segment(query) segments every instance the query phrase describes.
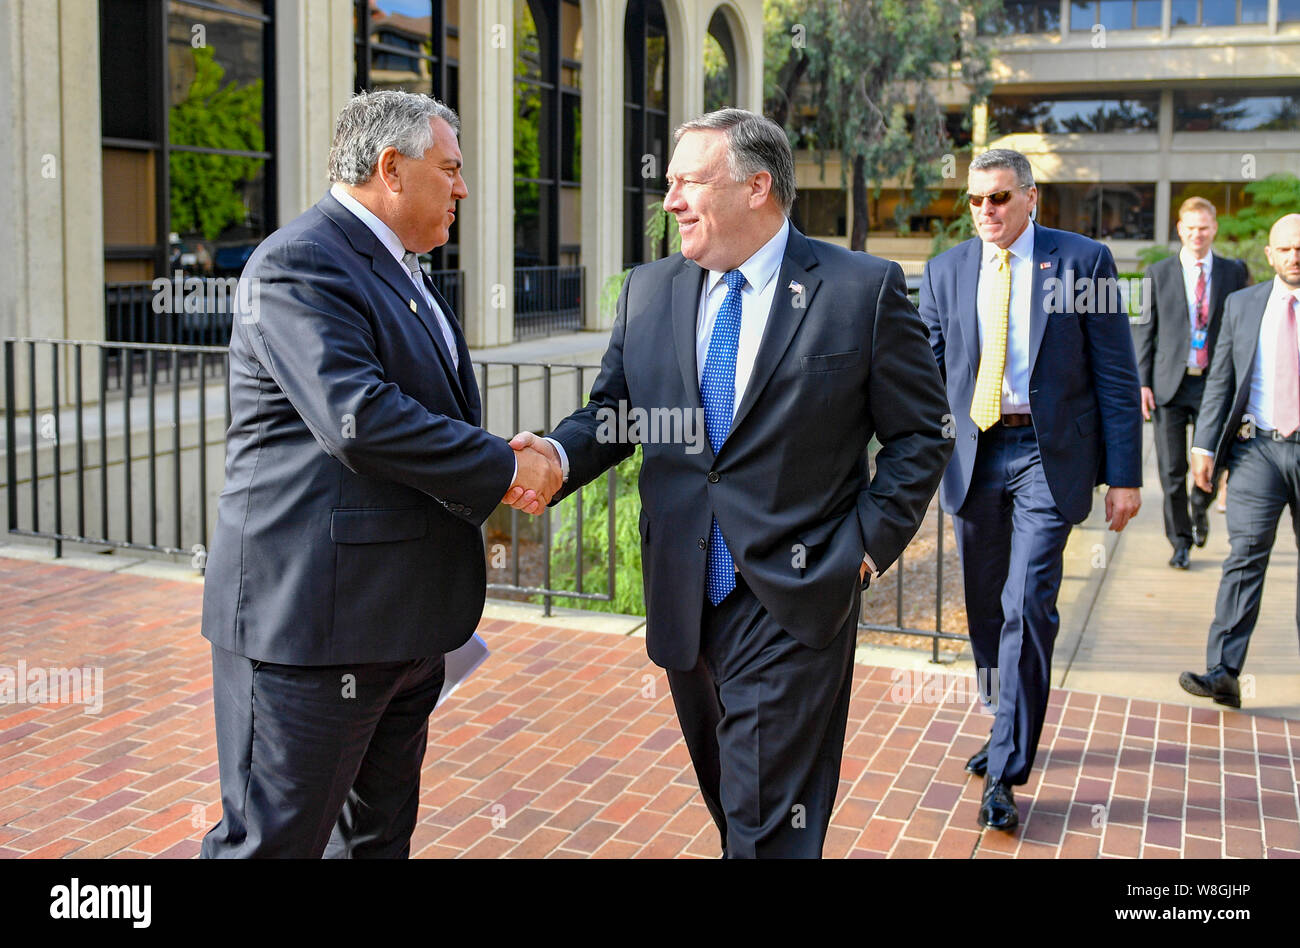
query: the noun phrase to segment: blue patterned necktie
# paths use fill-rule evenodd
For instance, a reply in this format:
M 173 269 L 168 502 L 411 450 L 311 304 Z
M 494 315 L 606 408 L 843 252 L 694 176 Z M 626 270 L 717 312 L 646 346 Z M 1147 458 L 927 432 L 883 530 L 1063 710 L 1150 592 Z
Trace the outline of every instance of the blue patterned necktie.
M 735 405 L 735 377 L 742 308 L 742 289 L 746 282 L 743 274 L 737 269 L 724 274 L 727 292 L 714 323 L 701 382 L 701 395 L 705 416 L 706 431 L 715 456 L 730 433 Z M 707 564 L 707 592 L 709 600 L 715 606 L 735 588 L 735 567 L 715 517 L 711 526 Z

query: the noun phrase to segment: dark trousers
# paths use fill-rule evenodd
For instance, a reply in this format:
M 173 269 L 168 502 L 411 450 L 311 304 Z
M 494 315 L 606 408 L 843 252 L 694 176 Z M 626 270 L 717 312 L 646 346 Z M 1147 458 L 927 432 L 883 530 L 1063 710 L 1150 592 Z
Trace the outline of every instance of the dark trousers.
M 1168 404 L 1156 406 L 1154 414 L 1154 437 L 1164 501 L 1163 514 L 1166 535 L 1174 549 L 1191 547 L 1193 541 L 1191 513 L 1205 513 L 1213 499 L 1213 494 L 1203 491 L 1193 482 L 1189 492 L 1188 427 L 1196 424 L 1205 376 L 1185 375 L 1173 399 Z
M 1293 531 L 1300 546 L 1300 443 L 1273 441 L 1268 433 L 1257 432 L 1255 437 L 1235 443 L 1229 461 L 1230 474 L 1226 501 L 1226 520 L 1231 550 L 1224 562 L 1207 648 L 1207 669 L 1221 664 L 1238 673 L 1244 666 L 1249 640 L 1258 618 L 1266 571 L 1282 511 L 1290 505 Z M 1297 600 L 1297 627 L 1300 632 L 1300 596 Z
M 995 711 L 989 746 L 988 774 L 1014 785 L 1027 783 L 1043 725 L 1050 688 L 1051 658 L 1060 622 L 1056 606 L 1063 570 L 1063 552 L 1072 524 L 1058 511 L 1045 478 L 1033 426 L 1006 428 L 999 424 L 981 434 L 968 495 L 953 522 L 963 571 L 967 615 L 973 653 L 981 682 L 989 682 L 988 705 Z
M 442 656 L 407 661 L 336 666 L 293 666 L 254 661 L 214 646 L 212 650 L 217 743 L 223 812 L 221 820 L 202 840 L 201 856 L 207 858 L 288 857 L 311 858 L 406 858 L 417 817 L 420 769 L 426 749 L 428 717 L 442 689 L 445 668 Z
M 730 858 L 781 857 L 820 858 L 837 792 L 850 697 L 858 612 L 856 604 L 848 621 L 826 648 L 816 651 L 795 640 L 775 622 L 739 576 L 737 588 L 716 607 L 704 605 L 700 660 L 692 671 L 667 671 L 676 710 L 705 802 L 719 829 L 724 855 Z

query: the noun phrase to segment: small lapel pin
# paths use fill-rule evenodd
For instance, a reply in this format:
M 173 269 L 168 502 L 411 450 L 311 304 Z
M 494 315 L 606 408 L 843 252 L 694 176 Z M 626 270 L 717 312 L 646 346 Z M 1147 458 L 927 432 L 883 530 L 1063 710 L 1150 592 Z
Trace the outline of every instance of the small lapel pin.
M 800 283 L 792 280 L 789 285 L 788 289 L 795 294 L 802 294 L 804 291 L 804 286 Z
M 1039 265 L 1039 270 L 1050 269 L 1052 265 L 1050 261 L 1042 261 Z
M 418 308 L 415 300 L 413 299 L 408 300 L 410 309 L 414 313 L 418 313 Z

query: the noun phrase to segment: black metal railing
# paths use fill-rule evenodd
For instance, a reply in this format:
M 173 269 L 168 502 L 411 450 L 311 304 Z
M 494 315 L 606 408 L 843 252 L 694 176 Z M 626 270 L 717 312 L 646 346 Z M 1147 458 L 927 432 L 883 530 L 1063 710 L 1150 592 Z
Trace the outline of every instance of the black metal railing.
M 464 273 L 459 270 L 426 270 L 439 293 L 446 300 L 453 311 L 454 317 L 464 326 L 463 297 Z
M 191 361 L 197 378 L 211 378 L 214 363 L 224 376 L 228 357 L 225 348 L 134 343 L 11 338 L 4 340 L 4 467 L 8 533 L 52 541 L 59 557 L 66 542 L 188 556 L 201 569 L 209 541 L 209 521 L 224 469 L 223 434 L 230 421 L 227 387 L 189 382 L 181 366 Z M 588 487 L 534 519 L 502 506 L 484 526 L 490 591 L 541 602 L 548 616 L 555 598 L 610 602 L 614 595 L 617 564 L 612 552 L 603 564 L 593 565 L 584 534 Z M 923 525 L 910 560 L 905 554 L 865 598 L 860 630 L 931 638 L 933 659 L 938 660 L 940 640 L 965 640 L 966 636 L 944 629 L 945 517 L 935 504 L 934 531 Z M 477 361 L 475 369 L 482 396 L 484 428 L 507 436 L 518 430 L 545 430 L 584 403 L 598 366 Z M 617 475 L 609 472 L 603 533 L 607 551 L 615 550 L 618 520 L 639 517 L 638 503 L 617 500 Z M 934 595 L 934 628 L 921 628 L 928 618 L 907 595 L 907 588 L 932 584 Z M 113 365 L 140 365 L 140 371 L 120 374 L 118 388 L 108 385 Z M 572 549 L 557 547 L 555 520 L 559 516 L 566 525 L 564 543 Z M 561 587 L 552 580 L 556 562 L 573 581 Z M 894 616 L 882 615 L 889 596 L 896 598 Z M 592 589 L 593 573 L 604 574 Z
M 514 271 L 514 327 L 516 340 L 578 330 L 582 325 L 582 303 L 584 296 L 585 268 L 580 266 L 570 267 L 553 267 L 516 267 Z

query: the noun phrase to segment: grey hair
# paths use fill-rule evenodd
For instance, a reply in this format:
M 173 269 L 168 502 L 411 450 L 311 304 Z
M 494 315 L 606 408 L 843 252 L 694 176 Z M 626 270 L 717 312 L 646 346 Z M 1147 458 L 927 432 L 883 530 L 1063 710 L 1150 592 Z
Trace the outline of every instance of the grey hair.
M 1023 188 L 1029 188 L 1035 185 L 1030 164 L 1025 155 L 1012 149 L 996 148 L 984 152 L 974 158 L 969 165 L 969 171 L 975 171 L 995 169 L 1010 169 L 1015 172 L 1018 184 Z
M 793 156 L 785 133 L 779 125 L 762 115 L 736 108 L 725 108 L 702 115 L 681 125 L 674 131 L 674 143 L 679 142 L 684 134 L 691 131 L 712 130 L 726 131 L 728 167 L 732 180 L 741 181 L 760 171 L 767 171 L 772 177 L 771 192 L 787 217 L 794 203 L 796 192 Z
M 419 159 L 432 146 L 434 138 L 430 122 L 434 118 L 444 120 L 459 136 L 460 122 L 457 113 L 443 103 L 427 95 L 396 90 L 380 90 L 358 93 L 351 97 L 338 115 L 328 165 L 330 181 L 354 185 L 365 184 L 374 173 L 379 156 L 387 147 L 394 147 L 406 157 Z

